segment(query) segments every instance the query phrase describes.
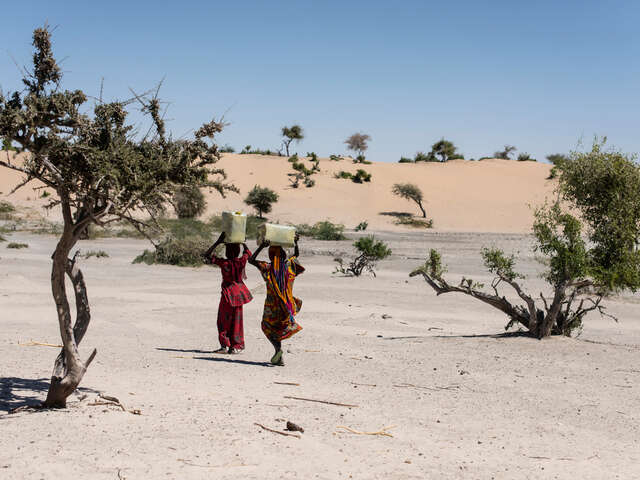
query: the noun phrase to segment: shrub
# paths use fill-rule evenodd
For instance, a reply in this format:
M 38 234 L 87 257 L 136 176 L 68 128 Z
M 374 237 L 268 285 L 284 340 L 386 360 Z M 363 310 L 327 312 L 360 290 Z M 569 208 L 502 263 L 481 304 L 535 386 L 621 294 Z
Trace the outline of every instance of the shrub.
M 315 186 L 315 180 L 311 178 L 307 177 L 304 180 L 304 185 L 308 188 Z
M 9 220 L 13 219 L 13 214 L 15 211 L 15 207 L 9 202 L 0 200 L 0 220 Z
M 11 249 L 21 249 L 30 247 L 25 243 L 19 243 L 12 242 L 8 243 L 6 248 Z
M 529 153 L 523 152 L 519 154 L 517 158 L 518 161 L 536 161 L 536 159 L 532 158 Z
M 401 157 L 398 163 L 415 163 L 415 160 L 405 157 Z
M 362 221 L 355 227 L 355 231 L 365 231 L 368 227 L 368 222 L 364 221 Z
M 201 215 L 206 210 L 206 201 L 202 192 L 197 186 L 191 185 L 187 186 L 182 186 L 178 188 L 173 196 L 172 202 L 178 218 L 195 218 Z
M 421 152 L 417 152 L 415 155 L 414 160 L 415 163 L 424 162 L 436 162 L 438 161 L 434 154 L 432 152 L 428 153 Z
M 313 238 L 317 240 L 334 241 L 343 240 L 346 238 L 343 233 L 344 231 L 344 225 L 331 223 L 330 221 L 322 221 L 316 223 L 312 226 L 305 224 L 303 224 L 296 226 L 296 230 L 299 235 Z
M 343 159 L 342 156 L 337 155 L 333 154 L 329 157 L 331 161 L 341 161 Z
M 248 145 L 244 147 L 244 149 L 239 153 L 242 154 L 248 154 L 276 156 L 282 156 L 281 152 L 277 151 L 273 151 L 269 149 L 265 150 L 259 149 L 260 148 L 255 149 L 250 145 Z
M 7 239 L 0 234 L 0 243 L 3 242 L 7 241 L 5 240 Z
M 108 253 L 103 250 L 99 250 L 97 251 L 89 251 L 81 255 L 83 258 L 87 259 L 92 257 L 101 258 L 107 258 L 109 257 Z
M 364 170 L 362 169 L 358 169 L 355 175 L 352 175 L 351 180 L 355 183 L 371 182 L 372 175 Z
M 52 195 L 46 190 L 45 190 L 41 193 L 40 198 L 46 198 Z
M 399 216 L 396 220 L 395 224 L 400 225 L 409 226 L 417 228 L 433 228 L 433 220 L 431 219 L 426 220 L 418 219 L 408 216 Z
M 235 151 L 235 149 L 231 146 L 227 144 L 227 145 L 224 146 L 219 148 L 219 152 L 222 153 L 234 153 Z
M 496 151 L 493 156 L 498 159 L 510 160 L 511 158 L 511 154 L 515 152 L 517 150 L 515 146 L 509 145 L 505 145 L 504 150 L 500 151 Z
M 351 179 L 353 175 L 349 172 L 344 171 L 340 171 L 334 174 L 334 178 L 339 179 Z
M 197 236 L 190 236 L 182 238 L 177 238 L 169 236 L 156 246 L 155 251 L 147 250 L 133 260 L 134 264 L 140 263 L 153 264 L 166 264 L 180 266 L 200 266 L 204 264 L 203 254 L 209 246 L 208 242 L 204 238 Z
M 353 244 L 359 254 L 347 265 L 344 264 L 344 260 L 339 257 L 333 260 L 338 264 L 334 273 L 340 273 L 351 276 L 360 276 L 365 270 L 376 276 L 375 271 L 375 267 L 378 261 L 388 257 L 392 252 L 384 242 L 376 239 L 373 234 L 359 239 Z
M 299 159 L 297 154 L 293 154 L 295 155 L 290 156 L 287 161 L 291 163 L 297 163 Z
M 263 213 L 270 213 L 272 209 L 272 204 L 278 201 L 279 195 L 272 190 L 266 187 L 262 187 L 255 185 L 253 189 L 248 194 L 244 201 L 246 204 L 254 208 L 258 214 L 259 218 L 263 218 Z
M 372 164 L 372 162 L 365 159 L 364 155 L 358 155 L 354 160 L 353 158 L 353 163 L 360 164 Z

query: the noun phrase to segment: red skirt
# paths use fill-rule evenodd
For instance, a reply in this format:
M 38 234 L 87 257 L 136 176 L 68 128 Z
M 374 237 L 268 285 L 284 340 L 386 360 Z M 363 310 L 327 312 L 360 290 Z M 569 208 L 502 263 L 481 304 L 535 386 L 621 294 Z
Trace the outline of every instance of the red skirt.
M 219 336 L 219 341 L 221 346 L 226 348 L 231 347 L 235 349 L 244 349 L 243 320 L 243 306 L 233 307 L 227 302 L 224 296 L 222 296 L 220 302 L 218 311 L 217 324 Z

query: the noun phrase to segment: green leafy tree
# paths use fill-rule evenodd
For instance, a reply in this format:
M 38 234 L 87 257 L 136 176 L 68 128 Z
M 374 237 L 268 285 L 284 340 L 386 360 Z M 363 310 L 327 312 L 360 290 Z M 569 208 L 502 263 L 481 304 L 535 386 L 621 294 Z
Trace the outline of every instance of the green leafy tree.
M 425 161 L 433 161 L 430 159 L 434 158 L 438 161 L 445 162 L 450 160 L 464 157 L 457 153 L 457 147 L 450 141 L 446 140 L 443 138 L 437 142 L 432 145 L 432 149 L 430 153 L 429 160 Z
M 76 389 L 96 354 L 96 350 L 83 362 L 77 348 L 89 326 L 90 314 L 85 282 L 74 256 L 70 258 L 70 253 L 89 224 L 107 225 L 116 221 L 127 221 L 143 232 L 150 225 L 134 216 L 134 212 L 147 212 L 153 217 L 160 212 L 181 185 L 210 186 L 222 194 L 236 188 L 225 182 L 224 171 L 212 167 L 220 157 L 216 145 L 210 141 L 223 127 L 223 123 L 211 121 L 195 131 L 195 139 L 175 141 L 167 136 L 159 99 L 154 95 L 135 95 L 134 99 L 107 103 L 97 100 L 92 112 L 83 113 L 82 109 L 88 97 L 80 90 L 63 90 L 62 85 L 62 72 L 52 52 L 50 33 L 46 26 L 33 31 L 33 68 L 26 73 L 19 91 L 0 96 L 0 136 L 15 145 L 19 153 L 26 153 L 24 163 L 13 163 L 11 158 L 0 160 L 0 166 L 25 174 L 19 188 L 35 180 L 45 185 L 53 192 L 49 206 L 59 208 L 63 219 L 63 228 L 52 256 L 51 285 L 63 347 L 56 360 L 47 397 L 43 405 L 47 407 L 64 407 L 68 396 Z M 128 108 L 136 103 L 150 120 L 151 126 L 148 134 L 141 138 L 136 136 L 134 127 L 127 123 Z M 65 276 L 69 277 L 74 287 L 76 311 L 76 318 L 73 324 L 65 283 Z
M 546 257 L 548 267 L 544 276 L 553 293 L 550 297 L 530 295 L 520 286 L 524 277 L 515 270 L 516 257 L 505 255 L 500 249 L 484 249 L 482 255 L 486 268 L 495 275 L 489 293 L 471 279 L 464 278 L 456 285 L 449 284 L 444 277 L 445 270 L 438 252 L 432 250 L 425 264 L 410 275 L 422 275 L 426 282 L 439 294 L 454 292 L 467 294 L 504 312 L 510 318 L 506 328 L 518 324 L 526 328 L 531 335 L 540 338 L 555 334 L 568 336 L 582 328 L 583 319 L 589 312 L 596 311 L 607 316 L 602 301 L 609 293 L 627 290 L 635 292 L 640 288 L 640 172 L 635 156 L 604 148 L 604 142 L 595 141 L 590 152 L 575 152 L 559 165 L 559 193 L 566 206 L 562 206 L 559 202 L 539 208 L 536 212 L 533 230 L 535 240 L 534 250 Z M 501 284 L 511 286 L 523 304 L 508 301 L 499 291 Z M 574 216 L 571 211 L 577 212 L 580 216 Z
M 356 159 L 353 160 L 357 163 L 364 163 L 365 160 L 364 153 L 368 148 L 368 143 L 372 138 L 367 134 L 360 133 L 356 133 L 347 138 L 344 143 L 347 145 L 348 149 L 353 151 L 357 153 Z
M 270 213 L 272 209 L 272 204 L 278 201 L 279 197 L 277 193 L 266 187 L 261 187 L 256 184 L 248 194 L 244 201 L 248 205 L 254 208 L 258 214 L 258 218 L 263 218 L 263 213 Z
M 410 200 L 416 203 L 420 209 L 424 218 L 426 218 L 426 212 L 422 204 L 423 200 L 423 193 L 417 185 L 409 183 L 395 183 L 392 188 L 392 192 L 393 194 L 405 199 Z
M 296 124 L 290 127 L 284 126 L 281 131 L 282 136 L 284 137 L 283 142 L 286 151 L 286 155 L 289 156 L 289 150 L 291 142 L 300 142 L 304 138 L 304 134 L 303 130 L 301 126 Z

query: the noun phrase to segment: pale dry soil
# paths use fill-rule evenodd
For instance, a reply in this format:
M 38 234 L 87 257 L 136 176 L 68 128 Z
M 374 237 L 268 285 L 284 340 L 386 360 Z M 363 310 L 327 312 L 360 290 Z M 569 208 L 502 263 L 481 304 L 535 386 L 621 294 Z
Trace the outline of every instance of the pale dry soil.
M 585 479 L 640 479 L 640 326 L 637 297 L 629 295 L 609 300 L 610 312 L 620 317 L 619 323 L 591 315 L 579 339 L 556 338 L 540 341 L 524 337 L 503 337 L 505 316 L 468 297 L 451 295 L 436 297 L 422 279 L 407 276 L 433 246 L 442 250 L 452 279 L 464 274 L 488 282 L 477 253 L 483 245 L 498 245 L 523 255 L 518 267 L 529 277 L 524 284 L 536 293 L 544 286 L 539 276 L 542 267 L 529 251 L 530 237 L 519 235 L 440 233 L 381 233 L 395 253 L 379 265 L 378 277 L 346 278 L 332 275 L 334 252 L 351 252 L 351 242 L 302 241 L 302 263 L 308 268 L 294 289 L 305 302 L 299 320 L 305 329 L 285 344 L 285 368 L 267 365 L 272 349 L 259 329 L 264 287 L 253 268 L 247 281 L 256 299 L 245 307 L 246 352 L 236 356 L 212 354 L 217 345 L 215 321 L 220 279 L 217 269 L 132 265 L 130 261 L 148 245 L 138 240 L 115 239 L 81 242 L 81 250 L 105 250 L 111 257 L 82 260 L 94 318 L 80 350 L 85 358 L 95 346 L 99 353 L 66 410 L 6 414 L 10 409 L 43 400 L 57 348 L 19 345 L 26 342 L 59 343 L 59 334 L 48 280 L 54 237 L 14 233 L 9 240 L 29 243 L 29 249 L 9 250 L 0 242 L 0 478 L 5 479 L 202 479 L 346 478 L 363 479 L 511 479 L 538 478 Z M 255 426 L 255 422 L 280 431 L 288 419 L 305 428 L 300 439 L 278 435 Z M 140 409 L 141 416 L 95 403 L 98 391 L 118 398 L 127 409 Z M 390 425 L 393 437 L 351 434 L 338 426 L 372 433 Z M 286 395 L 356 405 L 347 407 L 289 399 Z

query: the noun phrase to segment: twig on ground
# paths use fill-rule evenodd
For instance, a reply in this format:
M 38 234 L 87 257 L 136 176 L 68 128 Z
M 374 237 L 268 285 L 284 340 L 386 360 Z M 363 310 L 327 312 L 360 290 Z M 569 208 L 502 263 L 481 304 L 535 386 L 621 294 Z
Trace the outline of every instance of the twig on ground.
M 284 436 L 289 436 L 294 437 L 299 439 L 302 437 L 297 433 L 292 433 L 284 432 L 272 429 L 258 423 L 253 423 L 256 425 L 267 431 L 278 434 Z
M 275 381 L 272 383 L 282 385 L 296 386 L 300 386 L 300 384 L 299 383 L 291 382 L 281 382 Z
M 374 384 L 361 383 L 353 382 L 348 382 L 351 384 L 359 386 L 364 386 L 375 387 L 378 385 Z
M 120 407 L 124 411 L 136 415 L 141 415 L 141 411 L 138 409 L 133 409 L 129 410 L 125 408 L 118 398 L 100 393 L 97 395 L 104 400 L 110 403 L 101 402 L 97 401 L 92 404 L 87 404 L 92 406 L 108 404 Z
M 290 408 L 291 407 L 287 405 L 275 404 L 266 404 L 264 405 L 276 407 Z
M 289 396 L 284 396 L 284 398 L 311 402 L 320 403 L 339 406 L 348 407 L 358 407 L 358 405 L 345 404 L 336 402 L 321 400 Z
M 306 349 L 303 351 L 311 353 L 318 353 L 322 351 L 318 350 L 310 350 Z
M 383 436 L 392 437 L 394 436 L 390 433 L 386 431 L 390 429 L 395 428 L 395 425 L 391 426 L 384 427 L 377 431 L 369 432 L 364 432 L 356 430 L 346 426 L 339 425 L 335 428 L 343 429 L 349 432 L 355 434 L 362 435 Z
M 42 342 L 38 342 L 31 341 L 24 343 L 18 343 L 19 346 L 42 346 L 49 347 L 62 348 L 63 346 L 58 344 L 54 344 Z
M 413 388 L 424 389 L 432 391 L 436 391 L 447 390 L 447 391 L 460 389 L 460 385 L 439 386 L 429 387 L 425 386 L 421 386 L 407 383 L 401 384 L 394 384 L 393 387 L 404 388 Z

